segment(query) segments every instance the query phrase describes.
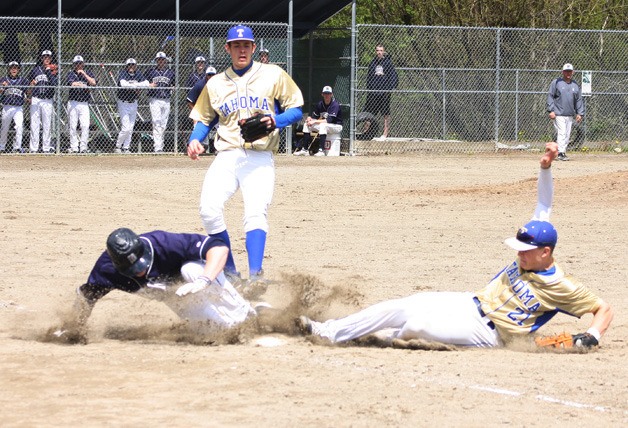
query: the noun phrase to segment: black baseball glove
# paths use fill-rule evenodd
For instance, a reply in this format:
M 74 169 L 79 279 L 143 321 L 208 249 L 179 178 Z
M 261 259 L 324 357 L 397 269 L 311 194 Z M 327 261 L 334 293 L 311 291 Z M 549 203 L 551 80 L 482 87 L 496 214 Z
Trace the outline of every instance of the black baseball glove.
M 246 119 L 241 119 L 238 123 L 241 129 L 241 134 L 245 142 L 252 142 L 265 137 L 272 133 L 276 128 L 275 122 L 271 119 L 268 123 L 260 121 L 265 116 L 259 112 Z
M 598 346 L 598 341 L 592 334 L 588 333 L 579 333 L 581 334 L 576 334 L 572 336 L 573 343 L 575 347 L 583 347 L 588 348 Z

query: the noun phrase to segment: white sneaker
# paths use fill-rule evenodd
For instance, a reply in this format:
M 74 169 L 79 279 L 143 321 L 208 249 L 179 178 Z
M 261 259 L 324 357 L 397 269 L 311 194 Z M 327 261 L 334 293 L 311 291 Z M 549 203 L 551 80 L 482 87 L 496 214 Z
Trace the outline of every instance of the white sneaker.
M 120 148 L 115 148 L 114 150 L 114 154 L 115 153 L 119 154 L 123 152 L 122 151 Z
M 321 156 L 325 156 L 325 155 L 324 151 L 320 150 L 315 154 L 314 155 L 314 156 L 321 157 Z
M 309 156 L 309 151 L 303 148 L 301 150 L 295 151 L 294 156 Z
M 373 141 L 385 141 L 387 137 L 386 138 L 383 134 L 382 136 L 374 138 L 373 137 Z

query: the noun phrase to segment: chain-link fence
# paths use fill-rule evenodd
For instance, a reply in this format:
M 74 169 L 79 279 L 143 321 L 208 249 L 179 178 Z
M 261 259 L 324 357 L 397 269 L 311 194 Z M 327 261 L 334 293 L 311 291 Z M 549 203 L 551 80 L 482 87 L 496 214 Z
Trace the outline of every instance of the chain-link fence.
M 552 80 L 560 76 L 563 63 L 572 63 L 576 69 L 574 79 L 581 85 L 583 70 L 590 71 L 591 93 L 584 97 L 586 111 L 583 122 L 572 131 L 571 149 L 590 149 L 609 150 L 619 145 L 628 146 L 628 31 L 587 31 L 358 25 L 355 100 L 355 139 L 352 150 L 359 154 L 428 150 L 433 151 L 470 151 L 538 147 L 554 138 L 554 130 L 546 110 L 547 93 Z M 383 58 L 376 60 L 378 49 Z
M 269 49 L 270 61 L 290 70 L 294 59 L 294 77 L 305 95 L 304 115 L 310 113 L 324 85 L 331 85 L 344 113 L 342 152 L 360 154 L 417 151 L 472 151 L 536 147 L 553 139 L 554 130 L 544 108 L 550 81 L 559 76 L 562 64 L 570 61 L 576 68 L 575 78 L 580 84 L 583 70 L 590 71 L 591 93 L 584 98 L 586 110 L 584 122 L 573 130 L 571 149 L 612 149 L 618 144 L 628 150 L 628 31 L 589 31 L 358 25 L 356 35 L 356 70 L 351 71 L 351 42 L 349 29 L 317 30 L 291 45 L 288 23 L 252 23 L 259 49 Z M 54 19 L 6 17 L 0 20 L 0 66 L 7 69 L 2 99 L 6 137 L 0 132 L 0 150 L 23 153 L 32 151 L 117 153 L 183 152 L 192 127 L 186 98 L 194 80 L 205 78 L 203 68 L 212 65 L 219 73 L 231 63 L 223 47 L 227 29 L 236 23 L 210 22 Z M 391 70 L 371 65 L 380 43 L 397 79 L 374 82 L 367 76 L 388 76 Z M 96 82 L 78 77 L 88 87 L 76 88 L 68 77 L 79 74 L 73 59 L 83 57 L 82 67 Z M 282 134 L 280 152 L 288 151 L 293 134 L 291 129 Z M 18 74 L 24 81 L 11 76 L 10 62 L 19 63 Z M 134 77 L 123 74 L 133 68 L 125 63 L 130 57 L 136 61 Z M 16 105 L 22 90 L 29 100 L 20 108 Z M 121 88 L 121 80 L 130 81 L 134 86 Z M 145 78 L 151 86 L 133 83 Z M 166 54 L 164 60 L 156 58 L 158 52 Z M 353 74 L 356 80 L 352 89 L 350 78 Z M 204 64 L 195 60 L 203 56 Z
M 2 65 L 8 72 L 1 87 L 3 110 L 11 110 L 14 114 L 6 114 L 0 146 L 3 152 L 32 153 L 183 153 L 193 125 L 189 115 L 188 93 L 196 81 L 206 79 L 207 67 L 212 66 L 220 73 L 232 63 L 224 48 L 227 30 L 237 23 L 225 22 L 190 22 L 68 19 L 45 19 L 4 17 L 0 26 L 0 45 L 2 49 Z M 288 62 L 288 24 L 264 23 L 251 23 L 259 50 L 270 50 L 270 61 L 284 67 Z M 18 79 L 11 76 L 12 61 L 18 63 Z M 286 136 L 282 136 L 280 151 L 285 151 Z
M 351 74 L 350 31 L 346 29 L 338 29 L 329 28 L 315 30 L 309 33 L 307 37 L 294 41 L 294 48 L 293 79 L 300 85 L 305 101 L 303 112 L 305 117 L 312 114 L 316 104 L 322 99 L 321 93 L 324 86 L 331 86 L 333 90 L 333 96 L 342 107 L 342 151 L 345 153 L 349 152 L 349 148 L 351 101 L 351 85 L 350 78 Z M 299 132 L 301 127 L 297 125 L 294 129 L 293 144 L 302 136 Z

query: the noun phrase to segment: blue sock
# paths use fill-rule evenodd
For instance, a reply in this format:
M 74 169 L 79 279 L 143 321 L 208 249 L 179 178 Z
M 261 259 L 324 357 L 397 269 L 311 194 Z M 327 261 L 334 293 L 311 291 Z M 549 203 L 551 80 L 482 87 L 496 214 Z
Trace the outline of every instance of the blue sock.
M 231 249 L 231 245 L 229 236 L 227 230 L 223 230 L 225 231 L 215 234 L 209 235 L 213 237 L 218 237 L 222 239 L 227 245 L 229 251 L 227 259 L 225 266 L 225 270 L 232 273 L 236 273 L 237 271 Z
M 249 271 L 250 275 L 254 275 L 258 273 L 262 270 L 262 265 L 264 253 L 267 232 L 260 229 L 256 229 L 246 233 L 246 247 L 248 255 L 249 267 Z

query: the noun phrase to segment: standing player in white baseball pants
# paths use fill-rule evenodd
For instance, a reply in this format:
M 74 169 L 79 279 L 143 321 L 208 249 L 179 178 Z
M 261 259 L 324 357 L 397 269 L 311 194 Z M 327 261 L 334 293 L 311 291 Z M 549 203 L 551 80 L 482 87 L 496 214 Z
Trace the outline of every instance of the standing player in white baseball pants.
M 120 72 L 118 78 L 117 103 L 121 124 L 120 132 L 116 144 L 115 153 L 128 153 L 130 148 L 135 121 L 137 116 L 138 98 L 139 94 L 137 88 L 146 88 L 155 84 L 150 84 L 141 72 L 137 71 L 137 61 L 133 58 L 126 59 L 126 68 Z
M 32 92 L 30 112 L 30 149 L 31 153 L 35 153 L 39 150 L 40 134 L 40 128 L 42 131 L 42 149 L 43 153 L 51 153 L 55 151 L 51 144 L 51 129 L 53 109 L 53 100 L 55 93 L 55 88 L 58 83 L 58 69 L 56 64 L 52 64 L 52 52 L 49 50 L 43 50 L 41 56 L 41 64 L 33 68 L 28 78 L 32 87 Z
M 570 138 L 573 122 L 575 117 L 576 122 L 580 123 L 585 113 L 584 107 L 584 103 L 580 86 L 572 79 L 573 75 L 573 64 L 567 63 L 563 65 L 562 77 L 553 80 L 548 91 L 547 100 L 547 111 L 557 134 L 556 141 L 558 145 L 558 160 L 566 161 L 569 160 L 566 153 Z
M 75 153 L 80 152 L 85 153 L 89 152 L 88 145 L 90 120 L 89 105 L 88 103 L 91 97 L 88 87 L 96 85 L 96 80 L 93 74 L 89 71 L 84 69 L 84 58 L 80 55 L 76 55 L 73 60 L 74 69 L 68 75 L 67 82 L 70 87 L 68 98 L 68 111 L 70 139 L 70 152 Z M 80 122 L 81 129 L 80 142 L 79 148 L 79 138 L 77 128 Z
M 219 236 L 230 246 L 224 215 L 224 204 L 237 190 L 241 189 L 244 202 L 244 225 L 249 266 L 249 279 L 256 283 L 263 275 L 262 265 L 268 228 L 267 211 L 272 199 L 275 178 L 273 154 L 278 149 L 279 130 L 299 120 L 302 116 L 303 98 L 301 92 L 290 76 L 279 66 L 252 61 L 256 46 L 251 28 L 239 25 L 231 28 L 228 32 L 225 48 L 232 61 L 232 66 L 211 79 L 203 89 L 190 115 L 197 122 L 188 144 L 188 154 L 191 159 L 197 159 L 205 150 L 201 143 L 213 126 L 219 122 L 215 140 L 215 147 L 218 153 L 207 172 L 201 194 L 200 215 L 207 233 L 211 236 Z M 259 112 L 266 116 L 262 121 L 268 124 L 275 123 L 277 128 L 269 136 L 247 144 L 241 136 L 238 120 L 247 118 Z M 224 270 L 229 274 L 238 275 L 231 252 Z
M 154 89 L 148 90 L 149 104 L 152 120 L 153 129 L 154 153 L 162 153 L 164 144 L 164 136 L 168 121 L 170 112 L 170 99 L 173 87 L 175 83 L 175 76 L 174 71 L 167 67 L 168 58 L 164 52 L 157 52 L 155 59 L 157 66 L 146 73 L 146 77 Z
M 22 151 L 23 125 L 23 107 L 26 97 L 26 91 L 29 84 L 28 80 L 19 76 L 20 68 L 19 62 L 11 61 L 8 65 L 8 75 L 0 79 L 0 93 L 3 97 L 2 121 L 0 133 L 0 151 L 5 151 L 9 129 L 12 122 L 15 122 L 15 131 L 16 129 L 13 151 L 17 153 Z

